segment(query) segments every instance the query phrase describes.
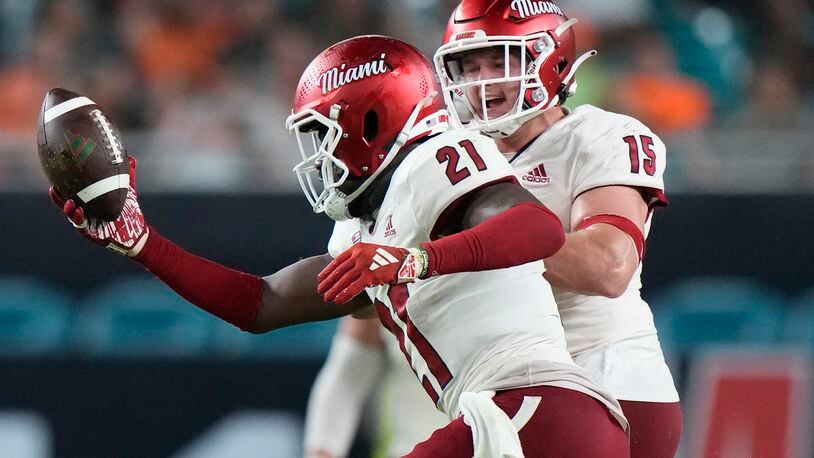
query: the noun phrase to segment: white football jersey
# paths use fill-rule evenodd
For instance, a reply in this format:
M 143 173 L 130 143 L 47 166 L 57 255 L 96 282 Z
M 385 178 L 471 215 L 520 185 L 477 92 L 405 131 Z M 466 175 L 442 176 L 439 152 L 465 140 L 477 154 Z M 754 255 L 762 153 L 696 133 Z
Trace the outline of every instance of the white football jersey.
M 507 155 L 520 183 L 559 216 L 566 232 L 571 232 L 571 211 L 574 200 L 587 190 L 610 185 L 624 185 L 641 189 L 651 200 L 650 205 L 665 203 L 663 177 L 666 161 L 665 145 L 651 130 L 634 118 L 605 111 L 589 105 L 582 105 L 550 127 L 518 154 Z M 676 402 L 678 398 L 671 375 L 664 361 L 650 308 L 641 296 L 641 263 L 623 294 L 619 298 L 585 295 L 553 288 L 568 342 L 568 348 L 575 361 L 600 376 L 600 380 L 618 399 L 659 402 Z M 647 219 L 644 236 L 648 235 L 651 219 Z
M 589 394 L 607 405 L 626 427 L 616 401 L 594 382 L 585 370 L 574 364 L 566 348 L 565 337 L 550 286 L 543 278 L 544 266 L 541 261 L 506 269 L 448 274 L 397 286 L 386 285 L 367 289 L 382 322 L 396 337 L 415 374 L 438 408 L 451 419 L 459 416 L 458 399 L 461 393 L 545 385 L 560 386 Z M 431 138 L 411 151 L 394 173 L 374 222 L 352 220 L 337 224 L 329 248 L 334 257 L 357 241 L 410 248 L 431 239 L 435 225 L 444 211 L 470 192 L 513 175 L 513 170 L 491 139 L 471 132 L 449 131 Z

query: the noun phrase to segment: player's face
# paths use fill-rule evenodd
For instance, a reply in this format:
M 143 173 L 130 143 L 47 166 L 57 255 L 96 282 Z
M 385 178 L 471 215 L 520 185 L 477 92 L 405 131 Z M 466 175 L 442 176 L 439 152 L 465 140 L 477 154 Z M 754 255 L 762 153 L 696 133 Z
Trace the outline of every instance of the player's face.
M 470 51 L 461 56 L 460 64 L 464 81 L 479 81 L 503 78 L 507 76 L 516 76 L 520 74 L 520 60 L 516 53 L 505 53 L 503 47 L 494 47 Z M 511 81 L 481 85 L 474 85 L 466 87 L 465 92 L 468 99 L 475 112 L 481 119 L 485 118 L 484 108 L 489 119 L 495 119 L 511 111 L 517 101 L 520 91 L 521 81 Z M 485 94 L 485 108 L 483 102 Z

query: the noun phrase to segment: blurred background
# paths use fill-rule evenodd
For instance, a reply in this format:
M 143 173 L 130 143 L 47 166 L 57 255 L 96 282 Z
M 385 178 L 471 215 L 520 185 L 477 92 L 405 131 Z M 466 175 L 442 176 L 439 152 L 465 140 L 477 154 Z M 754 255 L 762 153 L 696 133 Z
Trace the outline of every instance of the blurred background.
M 306 256 L 324 252 L 331 225 L 327 218 L 312 214 L 291 170 L 300 155 L 284 127 L 298 78 L 311 59 L 329 44 L 360 33 L 381 33 L 404 39 L 432 55 L 456 0 L 116 0 L 0 0 L 0 208 L 5 216 L 0 222 L 0 457 L 123 456 L 298 456 L 307 394 L 327 351 L 335 322 L 300 326 L 263 336 L 247 336 L 188 305 L 135 265 L 82 242 L 51 206 L 36 152 L 36 120 L 45 91 L 61 86 L 93 98 L 121 128 L 127 148 L 139 158 L 139 188 L 146 218 L 166 235 L 196 253 L 256 274 L 266 274 Z M 721 456 L 812 456 L 811 350 L 814 346 L 814 128 L 814 6 L 807 0 L 744 1 L 722 0 L 563 0 L 558 3 L 568 15 L 577 18 L 578 48 L 600 51 L 578 73 L 579 90 L 568 106 L 589 103 L 640 118 L 664 139 L 670 156 L 665 179 L 671 206 L 658 212 L 648 241 L 643 294 L 650 303 L 685 404 L 684 456 L 711 456 L 710 449 L 726 450 Z M 376 421 L 363 425 L 352 456 L 369 456 Z

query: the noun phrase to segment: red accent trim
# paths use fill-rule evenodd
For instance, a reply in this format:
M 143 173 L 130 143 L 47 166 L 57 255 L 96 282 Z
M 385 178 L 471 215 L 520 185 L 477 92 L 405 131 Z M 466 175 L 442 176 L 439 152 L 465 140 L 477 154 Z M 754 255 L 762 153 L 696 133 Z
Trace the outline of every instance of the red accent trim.
M 196 306 L 244 330 L 248 330 L 253 324 L 262 305 L 263 281 L 260 277 L 234 270 L 187 252 L 170 241 L 160 236 L 154 228 L 150 227 L 147 241 L 141 252 L 134 259 L 180 295 Z
M 406 312 L 406 302 L 408 295 L 406 285 L 398 285 L 390 288 L 388 293 L 393 309 L 397 315 L 405 324 L 409 338 L 427 364 L 430 371 L 443 389 L 453 377 L 444 362 L 422 334 L 414 326 Z M 405 346 L 405 335 L 401 328 L 393 319 L 387 305 L 377 299 L 373 304 L 381 322 L 397 339 L 400 350 L 412 368 L 411 357 Z M 421 384 L 436 404 L 440 395 L 424 374 L 421 378 Z M 405 291 L 393 291 L 401 288 Z
M 454 215 L 457 209 L 471 198 L 473 194 L 493 185 L 509 182 L 520 185 L 515 176 L 507 176 L 483 184 L 471 190 L 455 199 L 452 203 L 449 204 L 445 210 L 441 212 L 429 235 L 431 241 L 438 239 L 438 232 L 441 228 L 446 226 L 448 219 Z
M 624 216 L 612 214 L 598 214 L 587 217 L 577 226 L 575 230 L 582 230 L 595 224 L 608 224 L 613 226 L 620 230 L 629 236 L 633 241 L 637 251 L 639 262 L 643 257 L 645 249 L 645 240 L 641 230 L 634 222 Z
M 422 376 L 421 381 L 422 386 L 431 398 L 436 406 L 440 398 L 440 396 L 436 391 L 429 380 L 426 376 Z
M 400 327 L 395 322 L 392 318 L 389 308 L 384 303 L 377 299 L 376 299 L 374 303 L 377 314 L 380 320 L 385 327 L 387 329 L 396 337 L 401 351 L 409 363 L 410 359 L 409 353 L 406 350 L 404 343 L 404 334 Z
M 407 336 L 420 354 L 427 364 L 430 372 L 436 379 L 442 389 L 446 387 L 453 377 L 449 369 L 441 357 L 422 333 L 418 329 L 411 320 L 407 312 L 406 306 L 409 295 L 406 284 L 391 286 L 388 291 L 388 296 L 397 315 L 405 324 Z
M 645 187 L 638 187 L 637 189 L 639 190 L 648 205 L 649 208 L 660 207 L 665 207 L 669 205 L 669 201 L 666 196 L 663 190 L 657 188 Z

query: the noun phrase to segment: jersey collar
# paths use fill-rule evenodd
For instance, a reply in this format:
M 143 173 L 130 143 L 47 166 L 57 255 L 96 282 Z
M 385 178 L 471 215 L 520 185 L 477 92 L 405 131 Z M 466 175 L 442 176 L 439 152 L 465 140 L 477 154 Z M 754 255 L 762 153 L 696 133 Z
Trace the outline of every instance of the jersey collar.
M 563 117 L 556 122 L 547 127 L 543 132 L 534 137 L 517 151 L 514 155 L 508 162 L 511 163 L 516 159 L 530 147 L 534 143 L 541 137 L 549 132 L 556 126 L 557 126 L 571 114 L 571 110 L 567 107 L 561 106 L 565 113 Z

